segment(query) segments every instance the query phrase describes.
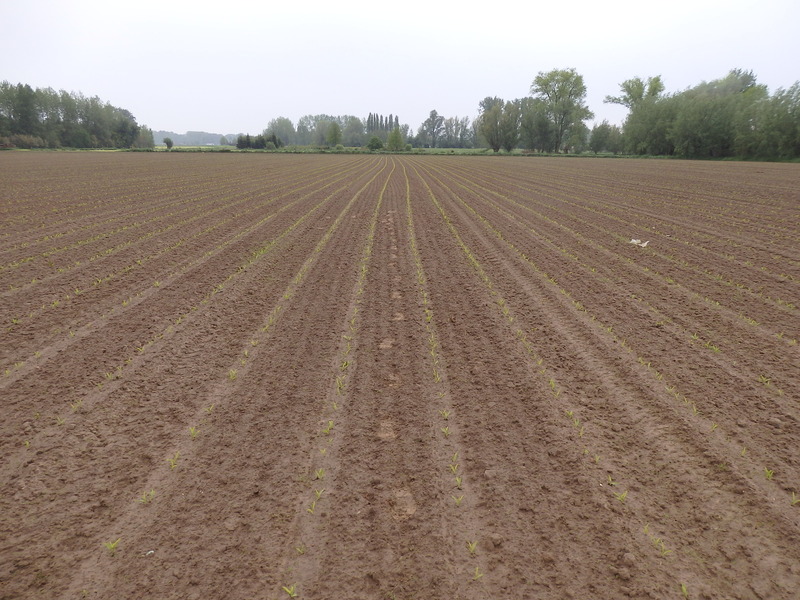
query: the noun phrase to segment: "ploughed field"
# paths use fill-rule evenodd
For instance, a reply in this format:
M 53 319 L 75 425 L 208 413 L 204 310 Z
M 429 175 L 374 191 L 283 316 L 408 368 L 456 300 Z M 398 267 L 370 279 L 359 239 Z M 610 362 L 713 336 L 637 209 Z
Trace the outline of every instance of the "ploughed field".
M 0 598 L 130 598 L 329 599 L 796 598 L 800 584 L 800 243 L 800 165 L 438 156 L 43 153 L 0 153 L 0 399 Z

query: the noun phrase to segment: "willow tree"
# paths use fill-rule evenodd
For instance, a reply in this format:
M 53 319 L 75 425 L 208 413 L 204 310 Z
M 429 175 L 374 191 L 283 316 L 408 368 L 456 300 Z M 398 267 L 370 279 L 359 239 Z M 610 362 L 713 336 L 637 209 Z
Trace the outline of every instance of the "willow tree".
M 560 152 L 571 133 L 571 129 L 582 126 L 584 121 L 594 116 L 585 103 L 587 90 L 582 77 L 574 68 L 552 70 L 547 73 L 539 72 L 531 87 L 531 94 L 542 101 L 547 115 L 553 127 L 553 132 L 556 150 Z

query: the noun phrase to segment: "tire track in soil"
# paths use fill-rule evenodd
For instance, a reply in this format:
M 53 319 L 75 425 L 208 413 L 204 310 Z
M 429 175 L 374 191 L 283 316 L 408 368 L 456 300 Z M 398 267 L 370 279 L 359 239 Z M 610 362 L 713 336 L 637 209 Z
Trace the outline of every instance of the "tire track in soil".
M 479 225 L 459 207 L 458 195 L 453 192 L 447 204 L 469 246 L 488 257 L 487 264 L 492 264 L 491 274 L 513 306 L 524 306 L 528 294 L 527 305 L 547 307 L 547 319 L 533 319 L 533 313 L 523 313 L 521 318 L 537 326 L 533 329 L 550 344 L 539 349 L 549 365 L 567 365 L 557 369 L 559 380 L 580 379 L 567 384 L 570 390 L 579 393 L 582 421 L 600 438 L 600 453 L 627 470 L 628 487 L 646 502 L 626 501 L 626 510 L 637 504 L 634 520 L 643 523 L 656 523 L 668 540 L 686 545 L 675 552 L 682 571 L 691 577 L 690 589 L 713 590 L 725 589 L 731 597 L 745 597 L 718 575 L 721 565 L 733 563 L 745 571 L 755 593 L 787 598 L 796 576 L 791 562 L 786 527 L 796 535 L 797 526 L 788 503 L 736 471 L 728 474 L 715 472 L 711 465 L 723 456 L 713 442 L 702 441 L 692 424 L 668 406 L 660 406 L 658 395 L 648 391 L 646 384 L 636 382 L 636 371 L 620 370 L 624 362 L 610 344 L 601 344 L 591 331 L 581 332 L 580 322 L 573 316 L 552 318 L 559 308 L 558 298 L 543 297 L 526 281 L 493 234 L 481 233 Z M 713 563 L 717 570 L 698 568 L 694 556 Z M 597 393 L 606 386 L 607 402 L 598 403 Z M 659 465 L 654 473 L 641 468 L 642 465 Z M 638 459 L 632 462 L 624 453 L 634 453 Z M 753 536 L 751 526 L 759 527 L 759 536 Z M 637 399 L 649 397 L 649 402 L 643 403 Z M 648 446 L 641 445 L 642 439 L 648 439 Z
M 350 390 L 353 374 L 360 366 L 360 333 L 364 316 L 363 305 L 366 282 L 372 267 L 373 249 L 381 208 L 396 167 L 393 160 L 389 168 L 387 160 L 388 174 L 381 177 L 382 185 L 378 193 L 365 199 L 363 208 L 359 211 L 358 218 L 363 220 L 369 215 L 366 235 L 355 249 L 359 258 L 357 276 L 347 295 L 341 295 L 349 300 L 340 325 L 336 352 L 331 361 L 329 380 L 318 404 L 318 422 L 316 436 L 310 442 L 310 449 L 305 471 L 309 477 L 308 486 L 298 494 L 296 511 L 290 527 L 292 532 L 280 557 L 276 571 L 286 584 L 281 586 L 284 592 L 288 590 L 302 597 L 319 597 L 319 588 L 328 578 L 323 574 L 328 546 L 340 547 L 341 537 L 329 529 L 329 517 L 337 508 L 337 499 L 341 496 L 339 455 L 341 451 L 340 437 L 350 428 L 350 411 L 353 398 Z
M 303 248 L 314 243 L 315 228 L 305 227 L 297 234 L 302 236 L 292 245 L 282 244 L 282 255 L 254 269 L 248 278 L 198 311 L 169 342 L 160 344 L 148 361 L 149 367 L 136 373 L 105 394 L 107 400 L 76 422 L 84 425 L 65 441 L 60 429 L 54 426 L 46 430 L 32 444 L 34 455 L 4 469 L 3 481 L 17 480 L 14 509 L 23 509 L 24 528 L 14 532 L 18 541 L 22 534 L 30 539 L 20 547 L 41 544 L 39 537 L 45 531 L 71 552 L 46 565 L 23 560 L 18 575 L 23 582 L 33 566 L 62 584 L 71 568 L 60 561 L 74 564 L 83 558 L 99 554 L 86 549 L 84 537 L 91 539 L 101 549 L 98 532 L 107 526 L 109 516 L 120 513 L 125 506 L 139 508 L 133 500 L 146 490 L 144 473 L 164 469 L 165 445 L 174 443 L 175 435 L 188 438 L 186 422 L 192 414 L 202 414 L 214 376 L 223 365 L 235 358 L 229 336 L 241 333 L 247 322 L 263 315 L 265 300 L 259 290 L 269 285 L 266 302 L 274 301 L 280 289 L 269 289 L 282 280 L 274 276 L 297 267 L 304 257 Z M 72 514 L 70 520 L 57 523 L 59 503 L 81 501 L 97 516 L 88 522 L 80 515 Z M 127 452 L 135 439 L 148 438 L 148 445 L 133 453 Z M 60 498 L 56 492 L 58 488 L 82 490 L 68 498 Z M 104 462 L 96 457 L 99 451 L 103 457 L 113 458 L 113 469 L 107 472 Z M 339 199 L 331 203 L 340 215 L 344 204 L 340 190 Z M 53 507 L 53 513 L 41 514 L 32 509 L 44 505 Z M 71 464 L 68 473 L 55 476 L 62 464 Z M 352 181 L 340 189 L 346 190 L 353 185 Z
M 64 287 L 66 297 L 59 296 L 58 320 L 54 325 L 52 308 L 44 304 L 7 333 L 9 342 L 0 352 L 6 357 L 16 350 L 15 362 L 29 360 L 51 340 L 96 319 L 102 314 L 120 308 L 120 301 L 129 302 L 148 291 L 154 282 L 173 277 L 176 272 L 184 271 L 204 260 L 208 252 L 216 252 L 250 232 L 259 230 L 262 225 L 299 202 L 333 185 L 347 175 L 340 174 L 340 177 L 320 179 L 262 203 L 258 214 L 248 220 L 244 228 L 241 223 L 224 221 L 227 227 L 221 229 L 219 221 L 202 230 L 199 236 L 177 237 L 154 252 L 124 265 L 120 256 L 111 261 L 120 267 L 112 269 L 110 274 L 98 265 L 91 265 L 94 275 Z M 281 196 L 296 195 L 298 191 L 324 181 L 325 184 L 289 201 L 278 204 L 273 212 L 267 212 Z M 70 297 L 76 287 L 83 290 L 81 294 Z M 103 285 L 93 285 L 99 275 Z M 41 344 L 33 347 L 34 340 Z M 44 331 L 51 332 L 49 336 L 44 335 Z M 28 323 L 35 316 L 36 322 Z M 256 196 L 265 196 L 261 191 Z
M 755 465 L 772 464 L 790 483 L 800 479 L 797 457 L 779 433 L 792 430 L 797 422 L 797 411 L 778 394 L 758 382 L 758 373 L 786 374 L 775 379 L 786 383 L 789 397 L 794 395 L 788 368 L 775 350 L 776 340 L 769 340 L 772 354 L 761 347 L 754 356 L 726 344 L 724 354 L 716 355 L 693 344 L 688 333 L 671 341 L 664 339 L 667 328 L 651 327 L 655 319 L 679 319 L 679 309 L 662 297 L 660 302 L 667 310 L 654 318 L 649 312 L 658 310 L 654 306 L 637 302 L 631 303 L 629 295 L 634 290 L 634 297 L 648 293 L 647 286 L 632 280 L 601 279 L 586 270 L 583 277 L 558 277 L 559 283 L 552 285 L 560 290 L 568 290 L 573 305 L 579 304 L 582 312 L 600 316 L 600 320 L 606 327 L 613 326 L 616 341 L 622 341 L 649 365 L 651 357 L 656 365 L 652 371 L 668 375 L 665 385 L 679 383 L 686 403 L 696 402 L 708 420 L 706 430 L 714 425 L 735 434 L 737 448 L 731 454 L 736 458 L 743 446 L 755 451 L 751 458 L 760 457 Z M 548 273 L 570 273 L 579 259 L 567 259 L 553 241 L 538 235 L 538 224 L 518 223 L 510 214 L 491 209 L 492 205 L 477 193 L 458 183 L 464 194 L 489 218 L 484 224 L 521 258 L 541 271 L 542 276 L 549 277 Z M 732 391 L 719 400 L 707 392 L 711 388 Z M 744 427 L 743 417 L 754 424 L 764 421 L 764 414 L 770 414 L 770 421 L 758 427 Z M 546 269 L 541 269 L 530 257 L 547 256 Z M 762 478 L 763 465 L 749 471 Z M 690 357 L 680 350 L 681 345 L 690 347 Z M 774 423 L 778 423 L 778 435 L 773 435 Z M 491 207 L 488 212 L 482 206 L 485 202 Z M 485 219 L 479 211 L 472 216 Z M 471 205 L 463 204 L 469 210 L 476 210 Z M 601 272 L 605 270 L 600 264 L 596 270 Z M 697 329 L 688 322 L 687 327 Z M 695 307 L 694 318 L 698 317 Z
M 240 329 L 226 344 L 239 349 L 240 358 L 247 349 L 246 367 L 237 358 L 216 372 L 203 396 L 203 406 L 214 406 L 209 420 L 200 406 L 173 431 L 171 450 L 162 449 L 164 457 L 180 454 L 180 464 L 174 473 L 165 467 L 154 468 L 140 487 L 159 491 L 152 505 L 155 514 L 142 514 L 140 507 L 130 504 L 106 530 L 124 532 L 129 551 L 125 561 L 101 556 L 87 558 L 71 586 L 75 592 L 87 586 L 102 595 L 113 588 L 129 596 L 140 594 L 140 586 L 125 585 L 125 573 L 135 564 L 150 594 L 157 598 L 260 597 L 280 589 L 275 556 L 290 535 L 291 518 L 299 495 L 296 487 L 308 476 L 304 467 L 309 441 L 317 429 L 318 385 L 326 377 L 337 340 L 323 336 L 317 339 L 304 335 L 308 331 L 329 332 L 342 306 L 341 290 L 354 276 L 351 240 L 362 236 L 365 225 L 358 217 L 363 191 L 371 188 L 383 169 L 373 160 L 370 178 L 356 195 L 351 194 L 314 248 L 298 255 L 303 265 L 291 269 L 292 276 L 269 311 L 264 303 L 257 316 L 262 325 Z M 189 425 L 205 420 L 195 441 L 186 433 Z M 198 580 L 208 581 L 208 568 L 212 568 L 214 584 L 200 587 Z M 226 374 L 234 367 L 239 371 L 233 381 Z M 98 572 L 104 563 L 109 572 Z M 156 551 L 147 557 L 148 548 Z
M 443 353 L 450 358 L 448 373 L 454 399 L 454 410 L 462 424 L 462 440 L 467 458 L 464 471 L 478 493 L 476 512 L 486 527 L 478 544 L 489 562 L 482 583 L 497 596 L 526 598 L 615 597 L 643 592 L 628 572 L 632 554 L 647 552 L 635 532 L 626 527 L 612 529 L 595 514 L 619 515 L 623 509 L 599 483 L 595 469 L 587 464 L 575 436 L 537 369 L 507 327 L 506 320 L 496 306 L 497 300 L 478 278 L 437 209 L 440 191 L 425 189 L 432 179 L 423 172 L 415 185 L 416 211 L 428 226 L 420 232 L 420 249 L 430 280 L 434 305 L 439 307 Z M 664 572 L 650 573 L 652 586 L 664 581 Z
M 238 275 L 243 267 L 254 259 L 251 252 L 261 252 L 279 240 L 301 221 L 296 222 L 287 229 L 282 229 L 292 221 L 291 208 L 299 202 L 309 200 L 315 195 L 311 192 L 265 217 L 266 226 L 259 220 L 257 228 L 246 228 L 247 235 L 243 240 L 235 236 L 199 256 L 195 254 L 189 263 L 171 275 L 156 291 L 149 284 L 137 300 L 124 307 L 118 306 L 114 312 L 86 325 L 50 351 L 45 348 L 40 361 L 31 361 L 28 366 L 13 373 L 0 382 L 0 387 L 12 390 L 16 395 L 35 398 L 34 402 L 50 400 L 54 396 L 42 386 L 71 387 L 69 396 L 60 398 L 61 406 L 84 399 L 92 386 L 96 385 L 96 378 L 105 383 L 102 372 L 116 373 L 124 357 L 138 356 L 134 349 L 147 347 L 145 340 L 155 340 L 167 333 L 185 316 L 201 305 L 216 288 L 207 281 L 205 273 L 219 271 Z M 151 323 L 144 319 L 138 320 L 139 329 L 132 328 L 129 313 L 137 315 L 153 303 L 168 307 L 151 310 L 152 314 L 159 315 L 157 322 Z M 97 369 L 87 382 L 85 370 L 75 370 L 69 361 L 73 355 Z M 347 181 L 320 203 L 315 204 L 302 220 L 321 207 L 323 211 L 319 218 L 325 219 L 327 209 L 323 206 L 327 200 L 352 185 Z M 25 415 L 53 410 L 50 406 L 25 405 Z M 271 235 L 271 231 L 280 229 L 284 232 L 264 247 L 264 241 Z M 103 331 L 112 331 L 101 346 L 97 346 L 97 335 Z M 42 370 L 49 362 L 59 357 L 63 362 Z M 91 346 L 88 357 L 82 347 Z M 209 261 L 216 261 L 218 266 L 212 269 Z M 115 346 L 110 345 L 113 338 L 119 340 Z M 335 179 L 321 189 L 339 181 Z M 217 282 L 228 283 L 223 277 Z M 233 270 L 233 264 L 238 264 L 237 270 Z M 273 219 L 272 214 L 280 218 Z

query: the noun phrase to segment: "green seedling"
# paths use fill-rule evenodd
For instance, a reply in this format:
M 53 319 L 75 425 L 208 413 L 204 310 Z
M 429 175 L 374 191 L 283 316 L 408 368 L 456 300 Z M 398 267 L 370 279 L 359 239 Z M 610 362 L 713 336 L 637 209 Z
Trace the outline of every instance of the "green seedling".
M 445 409 L 444 410 L 440 410 L 439 413 L 442 417 L 444 420 L 448 420 L 449 417 L 451 413 L 449 410 Z
M 334 425 L 334 421 L 333 420 L 329 420 L 327 425 L 326 427 L 322 429 L 322 433 L 326 435 L 329 435 Z
M 607 480 L 609 485 L 614 486 L 618 485 L 617 484 L 617 482 L 613 481 L 611 475 L 608 475 Z
M 230 369 L 228 375 L 228 377 L 230 381 L 234 381 L 237 377 L 237 370 L 235 369 Z
M 324 468 L 320 468 L 315 471 L 315 479 L 319 480 L 323 480 L 325 475 L 325 471 Z
M 31 443 L 30 444 L 30 440 L 24 440 L 23 445 L 26 447 L 24 448 L 29 448 Z
M 627 497 L 628 491 L 626 490 L 625 492 L 619 493 L 614 493 L 614 497 L 615 496 L 617 500 L 624 503 Z
M 452 457 L 451 462 L 455 463 L 457 461 L 458 457 L 458 452 L 455 452 Z
M 711 430 L 712 431 L 716 430 L 718 426 L 718 424 L 716 423 L 712 423 Z
M 283 591 L 287 593 L 290 598 L 296 598 L 297 596 L 296 588 L 296 584 L 293 584 L 289 586 L 282 586 Z
M 461 496 L 455 497 L 457 496 L 452 496 L 452 497 L 455 502 L 456 507 L 460 506 L 460 505 L 464 498 L 464 497 L 463 493 Z
M 800 503 L 800 497 L 797 496 L 796 492 L 792 492 L 791 506 L 794 506 Z
M 65 419 L 64 419 L 60 417 L 56 417 L 55 420 L 56 420 L 56 424 L 59 426 L 63 425 L 65 423 Z
M 316 505 L 316 501 L 312 501 L 310 506 L 306 509 L 309 513 L 313 515 L 315 510 Z
M 773 477 L 775 471 L 767 468 L 764 469 L 766 479 L 771 481 Z
M 153 499 L 155 495 L 155 491 L 153 490 L 148 491 L 150 492 L 144 492 L 140 498 L 137 501 L 143 504 L 147 504 L 150 503 Z
M 457 487 L 459 490 L 462 489 L 462 484 L 463 480 L 461 476 L 456 476 L 455 478 L 455 482 Z
M 483 574 L 479 569 L 479 567 L 476 567 L 474 572 L 473 579 L 475 582 L 483 576 Z
M 82 404 L 82 399 L 78 399 L 78 400 L 70 405 L 71 407 L 71 411 L 74 413 L 78 411 L 81 408 Z
M 207 412 L 207 414 L 211 414 L 213 410 L 215 405 L 213 404 L 212 404 L 208 407 L 204 408 L 205 412 Z
M 764 375 L 760 375 L 758 381 L 766 386 L 770 386 L 771 379 L 768 377 Z
M 685 583 L 681 583 L 680 585 L 681 589 L 681 594 L 682 592 L 683 597 L 688 599 L 688 591 L 687 587 Z
M 747 451 L 746 447 L 743 447 L 740 454 L 743 458 L 746 455 Z
M 467 541 L 467 546 L 471 555 L 475 555 L 478 541 Z
M 104 542 L 103 544 L 110 553 L 112 557 L 113 555 L 114 557 L 116 549 L 121 539 L 122 538 L 118 538 L 118 539 L 112 542 Z
M 301 545 L 296 547 L 295 548 L 295 549 L 299 555 L 301 555 L 305 554 L 306 550 L 306 549 L 305 545 Z
M 197 435 L 198 435 L 199 431 L 196 427 L 190 426 L 189 429 L 190 436 L 192 440 L 196 439 Z
M 450 464 L 449 466 L 451 471 L 454 475 L 457 474 L 458 466 L 460 465 L 456 464 Z
M 319 500 L 321 497 L 324 491 L 324 488 L 320 489 L 315 489 L 314 491 L 316 499 Z
M 445 437 L 449 437 L 450 433 L 449 427 L 442 427 L 441 430 Z
M 179 457 L 179 452 L 176 452 L 174 456 L 174 457 L 166 459 L 170 466 L 170 469 L 174 469 L 176 468 Z

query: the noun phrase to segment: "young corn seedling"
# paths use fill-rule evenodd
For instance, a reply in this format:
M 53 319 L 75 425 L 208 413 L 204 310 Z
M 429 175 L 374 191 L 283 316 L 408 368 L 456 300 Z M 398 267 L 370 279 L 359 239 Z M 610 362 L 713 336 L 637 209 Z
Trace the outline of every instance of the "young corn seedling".
M 450 464 L 449 466 L 451 471 L 454 475 L 457 474 L 459 464 Z
M 296 584 L 293 584 L 289 586 L 282 586 L 283 591 L 287 593 L 290 599 L 291 598 L 295 598 L 297 597 Z
M 796 492 L 792 492 L 791 506 L 794 506 L 800 503 L 800 497 L 797 496 Z
M 329 435 L 334 425 L 334 421 L 333 420 L 329 420 L 327 426 L 322 429 L 322 433 L 326 435 Z
M 476 581 L 481 578 L 484 574 L 480 571 L 479 567 L 476 567 L 473 576 L 473 581 Z
M 461 476 L 456 476 L 455 479 L 456 486 L 460 491 L 462 488 L 462 486 L 463 480 Z
M 448 420 L 448 419 L 450 415 L 451 414 L 449 410 L 445 409 L 444 410 L 440 410 L 439 413 L 441 415 L 444 420 Z
M 467 541 L 466 543 L 470 553 L 470 555 L 474 556 L 476 552 L 477 546 L 478 541 Z
M 141 504 L 146 504 L 150 503 L 153 499 L 155 495 L 155 491 L 153 490 L 148 491 L 150 492 L 144 492 L 138 500 L 138 502 L 143 503 Z
M 316 499 L 319 500 L 321 497 L 324 491 L 324 488 L 320 489 L 315 489 L 314 491 Z
M 315 471 L 315 479 L 320 480 L 320 481 L 324 479 L 325 473 L 325 472 L 324 468 L 320 468 Z
M 615 498 L 620 501 L 624 503 L 627 497 L 628 491 L 626 490 L 625 492 L 619 493 L 614 493 Z
M 315 510 L 316 505 L 316 501 L 312 501 L 310 505 L 306 510 L 311 514 L 313 515 Z
M 232 381 L 236 380 L 237 376 L 237 370 L 232 368 L 231 368 L 228 373 L 228 377 L 230 381 Z
M 174 457 L 166 459 L 170 466 L 171 470 L 176 468 L 179 457 L 179 452 L 176 452 L 174 456 Z
M 462 495 L 458 496 L 459 497 L 453 496 L 452 497 L 455 502 L 456 507 L 460 506 L 464 498 L 464 497 L 463 493 Z
M 767 468 L 764 469 L 766 479 L 771 481 L 773 478 L 774 472 L 775 471 Z
M 683 597 L 688 599 L 688 589 L 685 583 L 681 583 L 680 585 L 681 589 L 681 594 L 682 592 Z
M 197 435 L 198 435 L 199 431 L 196 427 L 190 425 L 189 430 L 190 436 L 192 440 L 196 439 Z
M 103 544 L 112 556 L 116 555 L 115 554 L 116 549 L 121 539 L 122 538 L 118 538 L 118 539 L 112 542 L 104 542 Z
M 446 438 L 449 437 L 450 433 L 449 427 L 444 427 L 440 429 Z

